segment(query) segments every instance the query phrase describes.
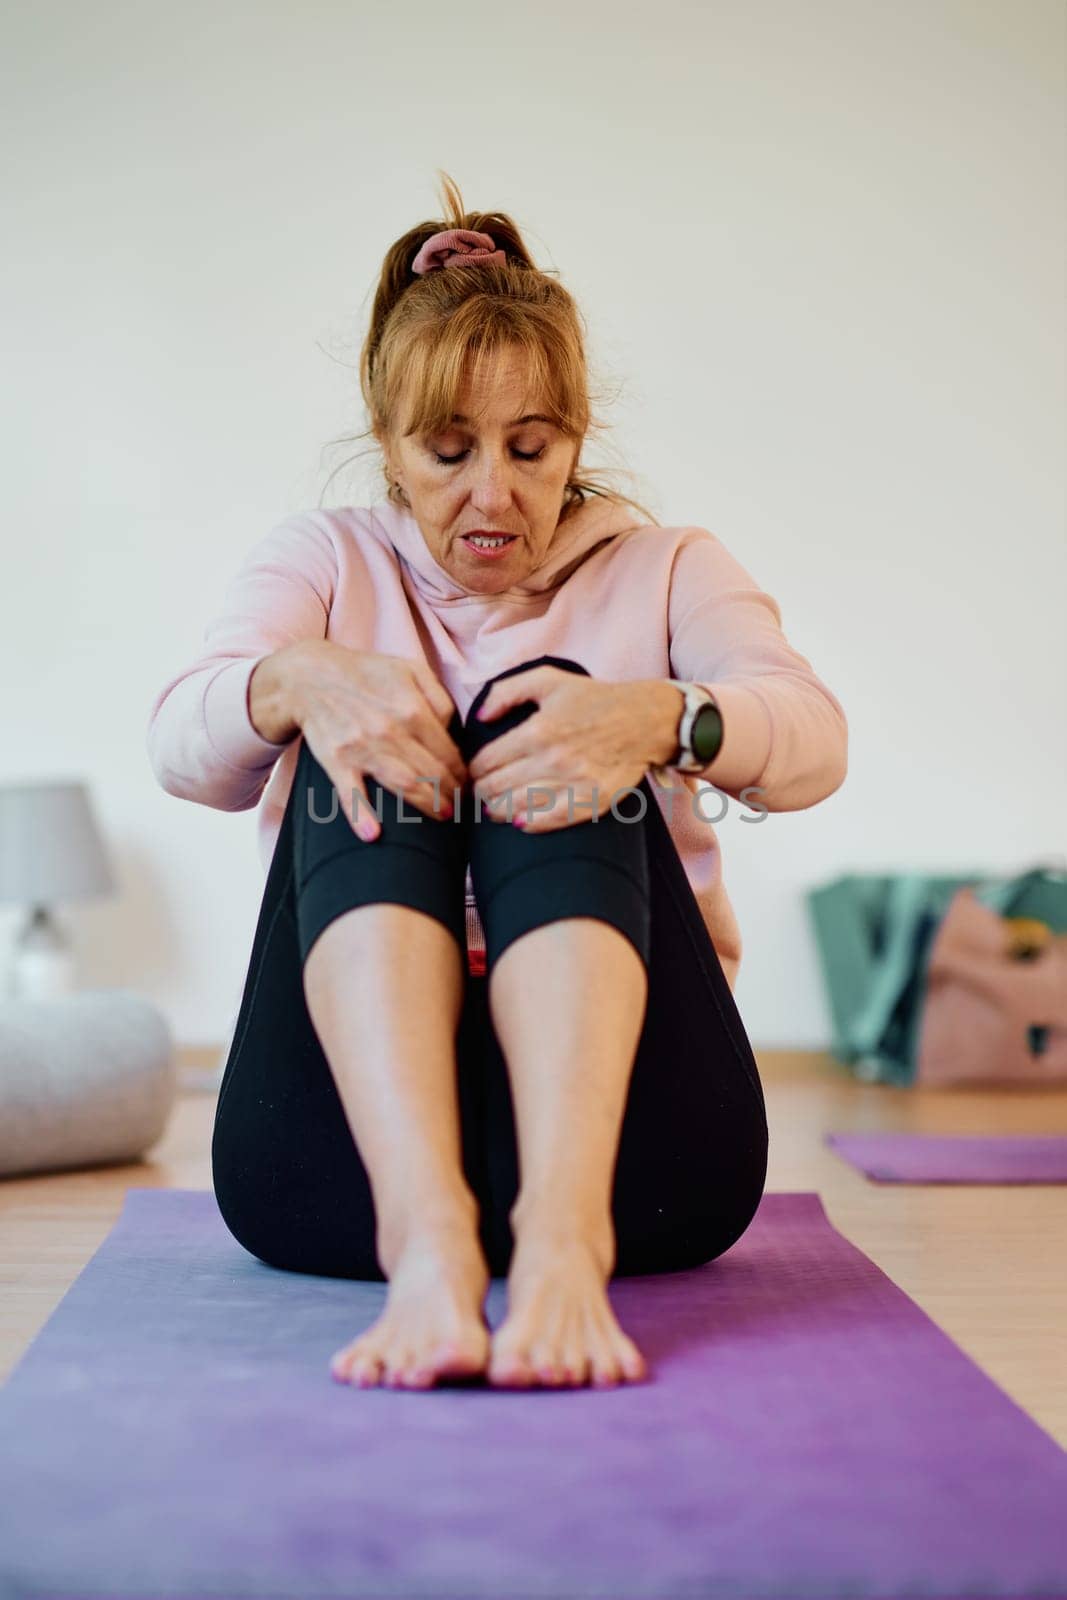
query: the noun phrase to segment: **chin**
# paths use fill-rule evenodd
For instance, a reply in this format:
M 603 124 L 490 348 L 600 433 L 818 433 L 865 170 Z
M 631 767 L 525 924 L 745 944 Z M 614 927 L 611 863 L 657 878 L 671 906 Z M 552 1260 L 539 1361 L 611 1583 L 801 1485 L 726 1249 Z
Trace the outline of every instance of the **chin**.
M 495 561 L 481 561 L 474 555 L 467 557 L 465 553 L 460 559 L 448 564 L 448 569 L 456 580 L 476 592 L 493 592 L 507 588 L 523 579 L 527 574 L 527 562 L 516 562 L 511 556 Z
M 497 570 L 480 573 L 465 572 L 457 576 L 457 580 L 466 586 L 472 593 L 493 593 L 505 590 L 521 580 L 521 575 Z

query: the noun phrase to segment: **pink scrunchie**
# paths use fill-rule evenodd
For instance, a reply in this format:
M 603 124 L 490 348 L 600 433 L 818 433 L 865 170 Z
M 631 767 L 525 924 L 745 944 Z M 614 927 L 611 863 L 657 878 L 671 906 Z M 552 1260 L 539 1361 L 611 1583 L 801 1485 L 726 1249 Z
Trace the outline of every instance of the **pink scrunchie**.
M 453 228 L 435 233 L 421 247 L 411 265 L 411 271 L 419 276 L 448 266 L 454 261 L 473 262 L 497 261 L 504 264 L 506 257 L 505 251 L 495 248 L 495 242 L 490 235 L 467 229 Z

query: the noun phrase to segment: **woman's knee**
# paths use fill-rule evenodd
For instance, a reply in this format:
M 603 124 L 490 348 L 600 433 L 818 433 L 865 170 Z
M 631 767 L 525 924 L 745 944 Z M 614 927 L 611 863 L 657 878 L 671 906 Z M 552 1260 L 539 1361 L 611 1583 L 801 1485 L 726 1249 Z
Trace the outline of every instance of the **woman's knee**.
M 375 838 L 365 841 L 356 834 L 339 802 L 336 789 L 322 766 L 304 746 L 293 784 L 299 787 L 293 820 L 294 896 L 301 962 L 305 963 L 314 943 L 330 923 L 349 909 L 386 902 L 411 907 L 441 922 L 465 950 L 466 940 L 463 882 L 466 869 L 466 845 L 459 820 L 431 817 L 404 805 L 403 800 L 367 773 L 365 779 L 368 797 L 381 829 Z
M 514 939 L 547 923 L 567 917 L 595 916 L 615 926 L 632 943 L 648 970 L 649 960 L 650 893 L 648 861 L 641 828 L 629 825 L 638 820 L 629 801 L 642 798 L 624 795 L 622 805 L 596 819 L 596 826 L 568 826 L 520 835 L 493 817 L 471 833 L 471 872 L 486 939 L 488 972 Z M 547 665 L 591 677 L 583 663 L 569 657 L 546 654 L 517 664 L 486 681 L 468 712 L 464 744 L 468 761 L 485 745 L 520 724 L 537 709 L 533 701 L 518 704 L 489 723 L 479 723 L 477 713 L 494 683 L 524 671 Z M 521 799 L 537 806 L 536 790 L 527 789 Z M 576 814 L 575 823 L 592 822 L 594 817 Z

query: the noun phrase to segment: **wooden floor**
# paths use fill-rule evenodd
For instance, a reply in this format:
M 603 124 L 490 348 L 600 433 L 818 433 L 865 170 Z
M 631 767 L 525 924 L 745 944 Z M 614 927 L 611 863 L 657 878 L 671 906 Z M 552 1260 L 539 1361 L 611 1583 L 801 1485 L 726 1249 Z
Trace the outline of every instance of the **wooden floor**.
M 758 1057 L 771 1120 L 768 1191 L 817 1191 L 834 1226 L 870 1256 L 972 1359 L 1055 1439 L 1067 1448 L 1067 1186 L 922 1186 L 873 1184 L 821 1144 L 824 1131 L 888 1129 L 967 1133 L 1067 1133 L 1067 1090 L 1023 1089 L 1005 1092 L 907 1090 L 855 1083 L 840 1066 L 824 1056 L 765 1052 Z M 0 1181 L 0 1382 L 7 1374 L 111 1228 L 129 1185 L 211 1189 L 210 1142 L 216 1092 L 183 1092 L 163 1138 L 141 1164 Z

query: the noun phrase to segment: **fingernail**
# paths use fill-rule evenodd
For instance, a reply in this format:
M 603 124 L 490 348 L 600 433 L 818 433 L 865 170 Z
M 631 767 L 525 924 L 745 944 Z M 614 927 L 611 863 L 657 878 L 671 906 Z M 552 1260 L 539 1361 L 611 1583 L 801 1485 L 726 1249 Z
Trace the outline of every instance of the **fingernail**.
M 519 828 L 524 828 L 526 825 L 526 817 L 523 815 L 517 815 L 513 817 L 513 825 Z
M 366 820 L 361 820 L 357 826 L 357 832 L 360 838 L 366 842 L 371 842 L 376 836 L 376 832 L 373 824 Z

